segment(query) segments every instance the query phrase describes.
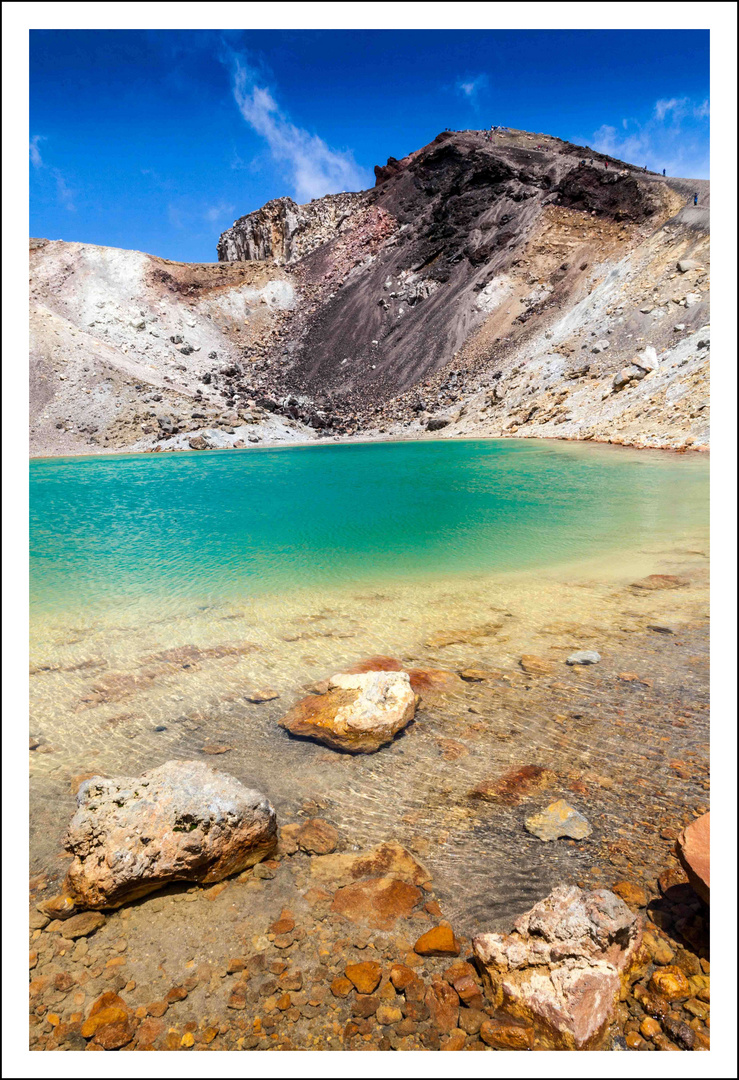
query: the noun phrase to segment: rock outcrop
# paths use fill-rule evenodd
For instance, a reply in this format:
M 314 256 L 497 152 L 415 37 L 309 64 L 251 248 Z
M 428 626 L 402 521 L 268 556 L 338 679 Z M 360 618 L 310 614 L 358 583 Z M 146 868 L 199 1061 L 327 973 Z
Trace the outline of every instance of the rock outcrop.
M 217 882 L 262 861 L 276 846 L 276 813 L 266 797 L 247 788 L 234 778 L 197 761 L 171 761 L 138 777 L 94 778 L 83 782 L 77 796 L 77 810 L 69 825 L 65 846 L 74 856 L 65 881 L 65 892 L 79 909 L 113 909 L 175 881 Z
M 636 975 L 642 960 L 640 951 L 642 936 L 641 920 L 616 895 L 604 889 L 587 893 L 575 886 L 561 886 L 515 921 L 512 934 L 486 933 L 473 938 L 473 949 L 496 1007 L 517 1020 L 532 1024 L 542 1048 L 577 1050 L 605 1048 L 623 982 Z
M 358 753 L 371 753 L 388 743 L 414 718 L 417 701 L 408 673 L 401 671 L 372 671 L 362 674 L 347 673 L 334 675 L 325 694 L 309 696 L 303 699 L 280 721 L 280 725 L 294 735 L 317 739 L 335 749 Z
M 710 904 L 710 812 L 704 814 L 679 833 L 676 845 L 678 857 L 688 876 L 690 882 L 696 892 L 706 904 Z
M 229 262 L 251 260 L 269 262 L 281 266 L 296 262 L 347 229 L 352 215 L 364 202 L 362 193 L 341 193 L 314 200 L 308 204 L 298 205 L 289 196 L 272 200 L 259 209 L 237 220 L 232 227 L 221 235 L 217 247 L 219 262 Z

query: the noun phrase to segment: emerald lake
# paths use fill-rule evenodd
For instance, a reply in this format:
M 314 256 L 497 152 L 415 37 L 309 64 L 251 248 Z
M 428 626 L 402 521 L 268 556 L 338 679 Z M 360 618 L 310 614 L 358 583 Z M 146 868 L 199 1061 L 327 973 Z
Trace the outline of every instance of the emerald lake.
M 587 559 L 610 550 L 624 552 L 657 538 L 678 539 L 707 524 L 708 464 L 706 458 L 591 445 L 509 440 L 476 440 L 305 446 L 296 448 L 35 460 L 31 462 L 31 597 L 33 613 L 57 608 L 102 609 L 148 599 L 167 605 L 183 600 L 231 599 L 346 583 L 516 571 Z

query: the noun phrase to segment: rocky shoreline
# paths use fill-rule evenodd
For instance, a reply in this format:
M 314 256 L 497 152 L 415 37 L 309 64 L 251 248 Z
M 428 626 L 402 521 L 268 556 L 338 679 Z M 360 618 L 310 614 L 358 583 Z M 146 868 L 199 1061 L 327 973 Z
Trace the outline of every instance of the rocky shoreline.
M 77 779 L 77 810 L 66 841 L 75 858 L 65 888 L 53 898 L 54 879 L 43 873 L 31 881 L 30 944 L 31 1048 L 35 1050 L 487 1050 L 606 1049 L 636 1051 L 705 1050 L 710 1046 L 710 915 L 706 885 L 704 806 L 694 800 L 681 815 L 665 803 L 662 818 L 643 822 L 657 842 L 655 854 L 646 860 L 643 845 L 608 831 L 592 867 L 519 914 L 512 931 L 466 933 L 420 855 L 392 836 L 367 849 L 341 817 L 326 815 L 326 803 L 309 799 L 285 822 L 259 792 L 248 791 L 226 771 L 197 761 L 170 764 L 139 777 Z M 445 715 L 447 694 L 500 695 L 504 682 L 484 666 L 450 670 L 407 668 L 391 657 L 373 656 L 355 665 L 355 672 L 310 686 L 305 703 L 320 703 L 322 722 L 345 732 L 351 714 L 361 730 L 387 730 L 386 710 L 408 706 L 361 673 L 384 672 L 420 699 L 422 726 L 429 708 Z M 563 779 L 537 765 L 495 775 L 470 793 L 471 806 L 486 806 L 504 818 L 539 808 L 559 824 L 550 836 L 533 829 L 532 841 L 551 851 L 593 841 L 551 802 Z M 523 697 L 558 679 L 557 663 L 540 655 L 520 657 Z M 381 736 L 369 753 L 357 744 L 324 751 L 336 760 L 383 759 L 393 743 L 421 738 L 420 730 Z M 587 649 L 563 655 L 561 665 L 588 681 L 604 662 L 598 651 Z M 608 777 L 569 777 L 568 794 L 593 819 L 596 805 L 587 790 Z M 683 579 L 653 574 L 630 587 L 646 597 L 672 592 Z M 673 773 L 705 788 L 707 760 L 670 760 Z M 651 684 L 645 675 L 622 671 L 618 684 L 643 690 Z M 448 736 L 442 749 L 445 761 L 455 761 L 465 746 Z M 437 649 L 447 650 L 460 635 L 447 632 L 428 640 Z M 312 743 L 299 731 L 290 737 L 304 753 Z M 277 695 L 265 692 L 251 696 L 270 705 Z M 230 749 L 206 745 L 209 756 Z
M 31 910 L 31 1048 L 35 1050 L 353 1050 L 512 1050 L 597 1048 L 580 1030 L 595 1031 L 599 1048 L 630 1050 L 706 1050 L 710 1039 L 710 963 L 708 959 L 708 911 L 676 867 L 667 868 L 651 892 L 624 879 L 614 884 L 614 893 L 584 894 L 559 890 L 568 910 L 577 896 L 595 897 L 635 932 L 634 953 L 621 979 L 601 960 L 608 994 L 579 1000 L 580 1014 L 564 1013 L 554 1025 L 542 992 L 512 1010 L 490 977 L 491 961 L 486 940 L 471 942 L 446 922 L 423 865 L 393 841 L 367 853 L 333 854 L 339 831 L 323 819 L 304 820 L 282 827 L 276 853 L 235 878 L 209 886 L 174 886 L 108 914 L 92 913 L 51 921 L 43 904 Z M 553 971 L 539 955 L 534 971 Z M 588 979 L 599 975 L 590 957 Z M 556 940 L 562 933 L 556 917 L 552 929 Z

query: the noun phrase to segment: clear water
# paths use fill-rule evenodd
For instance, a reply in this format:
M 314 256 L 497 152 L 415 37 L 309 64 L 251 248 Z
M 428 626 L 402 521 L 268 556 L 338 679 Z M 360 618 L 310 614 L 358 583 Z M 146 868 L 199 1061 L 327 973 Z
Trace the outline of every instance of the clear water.
M 180 599 L 242 599 L 262 594 L 348 583 L 519 570 L 586 558 L 608 550 L 641 543 L 645 536 L 680 536 L 707 516 L 707 468 L 704 459 L 554 443 L 478 440 L 326 446 L 262 450 L 41 460 L 31 462 L 31 598 L 33 609 L 67 608 L 102 609 L 138 602 L 144 596 L 169 605 Z
M 135 775 L 172 759 L 202 758 L 268 794 L 282 822 L 319 814 L 337 824 L 344 847 L 363 848 L 395 837 L 426 862 L 447 915 L 465 932 L 498 927 L 562 881 L 606 882 L 639 872 L 612 861 L 612 841 L 626 838 L 653 875 L 665 864 L 658 830 L 704 799 L 707 757 L 706 666 L 708 462 L 701 456 L 639 452 L 593 445 L 483 440 L 356 445 L 35 461 L 31 463 L 31 733 L 43 743 L 31 756 L 31 869 L 59 874 L 61 838 L 74 806 L 75 777 L 91 773 Z M 288 735 L 277 723 L 310 684 L 378 652 L 400 658 L 409 666 L 459 671 L 471 666 L 498 673 L 489 683 L 463 682 L 439 702 L 425 702 L 404 734 L 377 754 L 354 758 Z M 474 785 L 523 764 L 539 764 L 557 773 L 556 787 L 513 808 L 469 800 Z M 562 796 L 587 815 L 595 831 L 585 843 L 540 844 L 524 830 L 523 818 Z M 642 594 L 629 583 L 648 573 L 683 574 L 689 587 Z M 564 660 L 576 648 L 597 648 L 603 661 L 593 669 L 570 669 Z M 518 661 L 529 652 L 552 662 L 550 678 L 526 677 Z M 247 691 L 268 686 L 280 695 L 266 704 L 252 704 Z M 689 781 L 675 776 L 670 759 L 691 762 Z M 619 672 L 636 672 L 651 684 L 623 682 Z M 675 628 L 671 637 L 649 631 L 655 622 Z M 231 748 L 217 757 L 207 756 L 208 744 Z

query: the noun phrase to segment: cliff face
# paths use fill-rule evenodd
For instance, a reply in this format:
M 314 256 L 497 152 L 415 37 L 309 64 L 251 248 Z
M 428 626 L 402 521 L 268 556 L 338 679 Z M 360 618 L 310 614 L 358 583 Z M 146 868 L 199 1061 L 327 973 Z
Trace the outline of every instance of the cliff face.
M 272 200 L 260 209 L 237 220 L 231 228 L 222 234 L 217 245 L 218 260 L 224 262 L 251 260 L 268 261 L 279 266 L 297 262 L 350 226 L 352 216 L 364 200 L 363 194 L 344 193 L 325 197 L 304 205 L 297 205 L 289 196 Z
M 375 188 L 329 196 L 301 206 L 283 197 L 238 220 L 220 239 L 216 264 L 187 265 L 90 245 L 38 242 L 32 253 L 32 444 L 36 453 L 78 452 L 86 446 L 147 448 L 176 445 L 207 428 L 211 444 L 245 442 L 247 422 L 255 439 L 310 438 L 329 435 L 518 435 L 607 440 L 648 446 L 701 447 L 708 443 L 709 295 L 709 182 L 658 177 L 548 136 L 507 131 L 444 133 L 427 146 L 377 169 Z

